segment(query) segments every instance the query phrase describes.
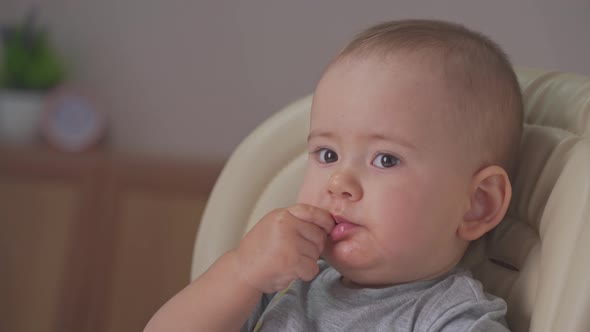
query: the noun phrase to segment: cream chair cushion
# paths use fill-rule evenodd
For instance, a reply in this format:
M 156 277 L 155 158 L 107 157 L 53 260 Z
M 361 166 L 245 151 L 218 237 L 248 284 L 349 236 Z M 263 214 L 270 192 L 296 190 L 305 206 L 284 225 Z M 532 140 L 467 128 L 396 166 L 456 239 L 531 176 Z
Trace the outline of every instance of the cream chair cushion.
M 518 69 L 517 73 L 525 100 L 525 129 L 513 200 L 506 218 L 497 229 L 472 245 L 465 256 L 463 264 L 471 268 L 487 290 L 506 299 L 509 307 L 507 318 L 512 331 L 590 331 L 590 189 L 590 78 L 572 74 L 525 69 Z M 199 276 L 224 252 L 237 246 L 242 236 L 265 214 L 273 209 L 294 203 L 303 174 L 307 155 L 306 147 L 311 95 L 288 106 L 267 120 L 249 135 L 230 157 L 215 186 L 203 215 L 194 250 L 192 278 Z

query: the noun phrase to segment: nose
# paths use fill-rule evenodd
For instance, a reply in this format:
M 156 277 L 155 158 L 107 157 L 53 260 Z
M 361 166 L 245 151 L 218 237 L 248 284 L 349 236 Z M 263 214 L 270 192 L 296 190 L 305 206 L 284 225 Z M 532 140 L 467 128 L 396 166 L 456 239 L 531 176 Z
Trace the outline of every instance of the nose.
M 330 196 L 338 198 L 345 199 L 353 201 L 357 201 L 361 199 L 363 194 L 362 190 L 361 185 L 358 180 L 355 176 L 349 172 L 343 171 L 337 171 L 331 175 L 328 185 L 327 189 Z

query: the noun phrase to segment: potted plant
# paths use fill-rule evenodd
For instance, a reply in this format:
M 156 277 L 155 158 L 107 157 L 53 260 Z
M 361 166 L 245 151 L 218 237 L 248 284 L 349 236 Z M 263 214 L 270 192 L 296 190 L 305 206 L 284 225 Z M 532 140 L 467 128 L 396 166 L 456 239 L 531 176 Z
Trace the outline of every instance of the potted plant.
M 1 28 L 2 55 L 0 59 L 0 139 L 16 143 L 30 143 L 36 139 L 38 132 L 40 115 L 44 107 L 45 96 L 47 91 L 59 84 L 64 79 L 64 68 L 56 53 L 49 43 L 47 32 L 36 24 L 35 13 L 31 13 L 23 22 L 15 25 L 6 25 Z

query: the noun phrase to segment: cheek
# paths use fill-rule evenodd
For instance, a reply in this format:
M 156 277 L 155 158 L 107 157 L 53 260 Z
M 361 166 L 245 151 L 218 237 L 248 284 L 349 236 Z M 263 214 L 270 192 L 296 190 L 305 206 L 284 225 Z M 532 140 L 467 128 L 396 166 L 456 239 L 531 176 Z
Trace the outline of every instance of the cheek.
M 412 219 L 405 220 L 412 224 L 415 229 L 415 236 L 425 241 L 434 241 L 441 240 L 453 235 L 462 216 L 459 207 L 459 203 L 461 199 L 458 188 L 450 181 L 438 179 L 429 179 L 431 180 L 422 184 L 404 198 L 400 199 L 400 209 L 405 209 L 407 217 Z
M 416 219 L 419 209 L 417 209 L 417 200 L 407 193 L 399 192 L 387 192 L 372 200 L 371 209 L 375 211 L 379 214 L 379 219 L 394 224 L 407 224 L 407 221 Z
M 382 253 L 401 264 L 410 264 L 415 261 L 424 259 L 432 254 L 432 249 L 438 247 L 442 237 L 441 232 L 446 230 L 442 229 L 434 212 L 429 205 L 428 198 L 417 193 L 405 193 L 401 192 L 391 196 L 391 200 L 382 200 L 374 207 L 379 214 L 376 218 L 383 218 L 379 221 L 385 224 L 380 227 L 374 229 L 374 235 Z
M 312 192 L 309 187 L 304 184 L 301 188 L 298 194 L 296 202 L 302 204 L 314 205 L 314 198 Z
M 305 172 L 302 185 L 301 186 L 297 198 L 297 203 L 301 203 L 306 204 L 317 206 L 317 205 L 321 191 L 321 176 L 316 172 L 315 172 L 308 166 Z
M 378 196 L 374 196 L 373 202 L 369 209 L 378 214 L 374 218 L 387 223 L 388 232 L 390 237 L 394 237 L 400 241 L 405 241 L 409 239 L 417 239 L 428 238 L 434 233 L 440 232 L 443 226 L 441 220 L 446 218 L 448 213 L 445 199 L 440 197 L 445 193 L 438 193 L 430 189 L 428 184 L 414 181 L 410 184 L 399 187 L 385 188 Z
M 424 212 L 424 202 L 429 199 L 419 188 L 423 186 L 413 181 L 405 182 L 400 182 L 387 186 L 382 180 L 370 185 L 376 189 L 365 192 L 367 200 L 371 205 L 370 209 L 378 213 L 380 217 L 393 223 L 407 224 L 410 220 L 416 220 L 420 214 Z

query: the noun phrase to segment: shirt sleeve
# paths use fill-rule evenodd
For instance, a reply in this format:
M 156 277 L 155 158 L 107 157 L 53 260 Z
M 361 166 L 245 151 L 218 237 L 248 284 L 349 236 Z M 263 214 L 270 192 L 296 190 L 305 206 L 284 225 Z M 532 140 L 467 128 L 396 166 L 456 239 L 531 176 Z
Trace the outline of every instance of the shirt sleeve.
M 263 312 L 274 297 L 276 293 L 270 294 L 263 294 L 255 309 L 252 312 L 242 327 L 241 326 L 240 332 L 250 332 L 254 331 L 254 329 Z
M 478 300 L 470 300 L 459 304 L 451 308 L 442 314 L 427 331 L 432 332 L 454 332 L 458 331 L 479 332 L 501 332 L 510 331 L 505 320 L 506 309 L 506 305 L 504 301 L 500 299 L 488 300 L 476 299 Z

